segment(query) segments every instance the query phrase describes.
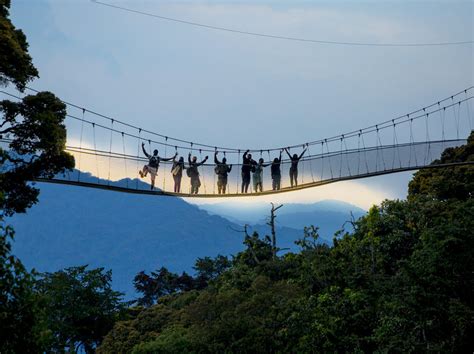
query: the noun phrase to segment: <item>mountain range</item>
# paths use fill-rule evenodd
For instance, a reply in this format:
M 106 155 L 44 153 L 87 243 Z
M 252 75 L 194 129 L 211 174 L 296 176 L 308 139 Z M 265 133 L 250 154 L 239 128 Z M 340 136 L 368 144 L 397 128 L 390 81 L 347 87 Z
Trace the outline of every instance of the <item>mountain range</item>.
M 187 271 L 192 273 L 195 260 L 199 257 L 234 254 L 243 249 L 243 233 L 239 232 L 245 224 L 250 224 L 250 232 L 257 231 L 261 235 L 269 234 L 269 228 L 265 223 L 265 217 L 269 214 L 270 206 L 258 203 L 244 211 L 240 208 L 232 208 L 232 204 L 195 205 L 178 198 L 121 193 L 111 191 L 45 183 L 35 184 L 41 191 L 38 204 L 34 206 L 25 214 L 17 214 L 6 221 L 16 229 L 13 253 L 21 259 L 27 268 L 43 272 L 52 272 L 66 267 L 87 264 L 91 267 L 101 267 L 112 269 L 114 289 L 125 292 L 127 300 L 136 296 L 133 286 L 133 278 L 140 270 L 150 271 L 164 266 L 175 272 Z M 302 236 L 304 226 L 314 224 L 321 227 L 321 242 L 332 243 L 332 236 L 350 217 L 351 210 L 356 217 L 364 214 L 363 210 L 345 203 L 333 201 L 326 201 L 309 205 L 287 204 L 278 211 L 277 233 L 278 247 L 296 249 L 294 241 Z M 92 176 L 81 174 L 83 179 L 98 179 Z

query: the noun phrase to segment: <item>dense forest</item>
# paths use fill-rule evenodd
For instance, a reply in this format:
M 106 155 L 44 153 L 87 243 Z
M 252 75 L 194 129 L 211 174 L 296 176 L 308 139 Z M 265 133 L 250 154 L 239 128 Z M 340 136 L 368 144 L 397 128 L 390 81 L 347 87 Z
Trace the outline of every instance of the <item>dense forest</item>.
M 131 353 L 222 352 L 472 352 L 474 327 L 474 166 L 468 165 L 425 169 L 417 172 L 410 183 L 407 200 L 384 201 L 358 220 L 350 220 L 350 231 L 336 232 L 332 246 L 318 241 L 318 219 L 306 229 L 297 242 L 300 252 L 290 253 L 279 250 L 268 236 L 243 234 L 244 250 L 232 257 L 201 258 L 196 261 L 195 274 L 175 274 L 162 267 L 149 274 L 142 272 L 136 275 L 134 285 L 140 296 L 136 301 L 124 302 L 123 295 L 111 288 L 111 270 L 91 269 L 84 265 L 48 273 L 29 272 L 11 252 L 14 230 L 5 223 L 4 216 L 25 212 L 36 203 L 39 191 L 28 182 L 39 176 L 49 176 L 74 167 L 74 158 L 65 152 L 65 106 L 51 92 L 41 92 L 16 102 L 0 101 L 0 135 L 8 135 L 13 141 L 8 150 L 0 149 L 0 353 L 70 352 Z M 29 55 L 26 37 L 9 20 L 10 0 L 0 0 L 0 84 L 7 85 L 9 81 L 21 91 L 30 80 L 39 75 Z M 474 161 L 474 132 L 465 146 L 445 150 L 438 163 Z
M 474 313 L 474 232 L 474 170 L 472 166 L 444 169 L 428 169 L 417 172 L 410 183 L 408 200 L 387 201 L 371 208 L 367 215 L 354 222 L 352 232 L 335 236 L 333 247 L 318 242 L 317 228 L 309 227 L 298 242 L 300 253 L 289 253 L 273 258 L 271 240 L 254 235 L 245 237 L 246 250 L 229 260 L 221 258 L 201 260 L 196 263 L 197 277 L 183 281 L 182 277 L 162 269 L 151 275 L 139 274 L 136 279 L 136 287 L 143 295 L 139 302 L 142 306 L 131 309 L 130 318 L 116 323 L 99 348 L 100 353 L 132 352 L 137 353 L 202 352 L 375 352 L 471 352 L 473 347 Z M 464 147 L 445 150 L 441 162 L 474 161 L 474 133 Z

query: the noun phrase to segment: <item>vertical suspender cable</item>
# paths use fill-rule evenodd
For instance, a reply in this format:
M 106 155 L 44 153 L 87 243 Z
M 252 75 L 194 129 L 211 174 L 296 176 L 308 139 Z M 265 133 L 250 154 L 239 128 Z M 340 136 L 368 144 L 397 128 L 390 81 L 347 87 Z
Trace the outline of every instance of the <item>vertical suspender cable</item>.
M 94 150 L 96 163 L 97 175 L 97 183 L 100 184 L 100 176 L 99 167 L 97 150 L 96 141 L 95 123 L 92 123 L 93 131 L 93 132 Z
M 453 108 L 454 117 L 456 126 L 456 139 L 459 139 L 459 116 L 456 111 L 456 105 L 454 103 L 453 96 L 451 96 Z
M 82 142 L 83 136 L 84 122 L 85 110 L 86 109 L 82 108 L 81 126 L 80 137 L 80 142 L 79 147 L 80 153 L 79 151 L 78 168 L 78 174 L 77 179 L 78 183 L 80 181 L 81 171 L 81 167 L 82 149 Z
M 215 188 L 216 186 L 216 174 L 214 170 L 213 172 L 211 167 L 211 172 L 213 176 L 213 194 L 216 194 Z M 217 152 L 217 147 L 215 147 L 215 152 Z
M 467 90 L 465 90 L 466 102 L 467 112 L 469 125 L 469 129 L 471 132 L 473 128 L 471 120 L 470 104 L 470 100 L 468 99 Z
M 193 152 L 193 142 L 191 142 L 190 145 L 191 146 L 190 150 L 191 158 L 194 156 L 192 156 Z M 189 194 L 191 194 L 191 184 L 189 184 Z M 190 165 L 189 167 L 191 167 Z
M 206 179 L 204 175 L 202 179 L 203 180 L 204 194 L 207 194 L 207 192 L 205 180 Z M 202 149 L 199 149 L 200 159 L 201 162 L 202 160 Z M 204 170 L 206 166 L 204 163 L 203 166 L 202 164 Z
M 237 173 L 236 184 L 236 194 L 240 193 L 239 192 L 239 181 L 240 179 L 238 174 Z M 242 151 L 238 150 L 238 155 L 237 159 L 239 162 L 240 158 L 241 152 Z M 237 165 L 238 169 L 240 168 L 238 167 L 241 167 L 240 164 Z M 241 176 L 242 178 L 242 174 L 241 172 Z M 241 170 L 241 168 L 239 169 Z
M 343 177 L 342 176 L 342 172 L 343 158 L 343 142 L 344 136 L 342 135 L 340 139 L 340 154 L 339 152 L 340 160 L 340 165 L 339 178 Z
M 377 133 L 378 143 L 381 150 L 382 161 L 383 163 L 384 171 L 386 170 L 386 166 L 385 162 L 384 153 L 383 144 L 382 144 L 379 132 L 379 130 L 377 127 Z
M 112 151 L 113 133 L 113 127 L 114 121 L 112 118 L 111 122 L 110 137 L 109 155 L 109 159 L 108 176 L 108 183 L 109 187 L 110 185 L 111 179 L 110 181 L 111 175 L 111 157 Z
M 364 133 L 363 135 L 362 130 L 360 130 L 359 133 L 361 135 L 363 147 L 365 162 L 367 173 L 367 174 L 369 173 L 369 169 L 367 155 L 367 150 L 365 144 Z
M 320 178 L 321 182 L 324 178 L 324 158 L 325 160 L 324 153 L 324 143 L 322 140 L 321 145 L 321 166 L 322 164 L 321 169 L 321 180 Z
M 349 154 L 347 145 L 346 140 L 343 135 L 343 137 L 345 150 L 346 153 L 345 153 L 347 165 L 349 176 L 352 176 L 351 170 L 349 162 Z
M 162 171 L 163 175 L 163 191 L 165 191 L 166 185 L 166 178 L 167 170 L 166 172 L 163 165 Z M 167 158 L 167 145 L 168 137 L 165 137 L 165 158 Z M 165 163 L 164 164 L 165 166 Z
M 425 118 L 426 137 L 427 145 L 428 143 L 424 161 L 424 165 L 426 165 L 429 161 L 430 149 L 431 141 L 430 143 L 429 126 L 429 122 L 428 117 L 429 119 L 429 113 L 426 113 Z
M 230 193 L 229 188 L 230 190 L 229 181 L 228 183 L 229 179 L 228 177 L 226 180 L 226 185 L 224 186 L 225 188 L 225 193 L 223 194 L 228 194 Z M 224 150 L 223 154 L 225 158 L 226 156 L 226 152 Z
M 303 158 L 303 170 L 301 176 L 301 184 L 304 184 L 304 180 L 305 168 L 305 159 L 303 156 L 302 160 Z M 302 146 L 303 151 L 304 151 L 305 145 Z
M 444 152 L 445 138 L 444 119 L 444 109 L 442 110 L 441 111 L 440 102 L 438 102 L 438 109 L 440 121 L 441 127 L 441 133 L 442 149 Z
M 400 145 L 398 139 L 398 137 L 396 131 L 396 124 L 397 123 L 393 122 L 394 136 L 394 140 L 397 147 L 396 146 L 396 150 L 398 154 L 399 165 L 400 169 L 402 167 L 401 156 L 400 149 Z M 395 158 L 395 155 L 394 156 Z
M 312 160 L 313 158 L 311 154 L 309 145 L 307 142 L 306 145 L 308 151 L 308 155 L 310 166 L 310 172 L 313 184 L 315 182 L 313 173 Z
M 129 186 L 129 180 L 127 168 L 127 159 L 126 155 L 125 146 L 124 132 L 121 132 L 122 137 L 123 155 L 125 170 L 125 177 L 127 189 Z
M 326 138 L 325 140 L 326 146 L 328 157 L 329 164 L 331 176 L 331 180 L 332 179 L 334 178 L 333 173 L 331 159 L 329 148 L 329 145 Z
M 136 165 L 136 169 L 138 172 L 140 168 L 139 165 L 140 153 L 141 135 L 141 128 L 139 128 L 138 131 L 138 141 L 137 148 Z M 137 177 L 136 179 L 136 189 L 138 190 L 139 183 L 139 179 Z

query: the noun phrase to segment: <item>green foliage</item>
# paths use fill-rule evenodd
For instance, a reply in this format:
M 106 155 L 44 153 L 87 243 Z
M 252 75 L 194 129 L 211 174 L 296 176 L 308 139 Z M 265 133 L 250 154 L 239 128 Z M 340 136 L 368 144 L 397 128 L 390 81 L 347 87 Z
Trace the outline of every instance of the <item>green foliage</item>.
M 158 270 L 153 272 L 149 275 L 143 271 L 137 274 L 134 279 L 135 290 L 143 295 L 137 301 L 138 305 L 148 307 L 157 303 L 161 297 L 181 292 L 186 292 L 195 289 L 202 289 L 207 287 L 208 283 L 223 273 L 231 264 L 227 257 L 219 255 L 215 258 L 208 257 L 202 258 L 198 258 L 194 268 L 197 272 L 197 276 L 193 277 L 184 272 L 180 275 L 170 272 L 167 268 L 163 267 Z
M 56 351 L 62 351 L 67 348 L 74 353 L 80 346 L 88 353 L 92 351 L 101 341 L 104 335 L 111 330 L 114 323 L 123 313 L 124 305 L 121 301 L 123 294 L 112 290 L 111 285 L 111 271 L 106 271 L 102 268 L 87 270 L 87 266 L 69 268 L 53 273 L 45 273 L 37 280 L 36 287 L 42 302 L 50 335 L 49 348 Z
M 5 226 L 3 220 L 0 218 L 0 353 L 33 353 L 40 352 L 43 332 L 38 302 L 32 287 L 34 279 L 32 275 L 27 272 L 21 262 L 11 254 L 11 241 L 14 235 L 13 231 L 10 226 Z
M 37 201 L 39 191 L 28 184 L 29 181 L 33 181 L 39 177 L 51 177 L 60 172 L 74 167 L 74 158 L 64 151 L 66 142 L 66 129 L 63 123 L 66 113 L 65 105 L 50 92 L 42 92 L 35 95 L 24 97 L 21 102 L 0 101 L 0 112 L 3 116 L 3 121 L 0 125 L 0 135 L 8 135 L 12 140 L 7 151 L 0 148 L 0 166 L 4 166 L 5 170 L 0 175 L 0 191 L 2 196 L 0 207 L 7 216 L 17 212 L 23 212 Z
M 32 63 L 32 59 L 28 53 L 28 44 L 24 33 L 20 30 L 15 28 L 8 17 L 9 17 L 10 0 L 0 0 L 0 84 L 5 83 L 8 79 L 12 80 L 19 90 L 23 90 L 27 82 L 38 76 L 38 72 Z
M 117 323 L 100 348 L 101 353 L 121 352 L 152 353 L 177 352 L 469 352 L 473 349 L 471 335 L 474 331 L 474 223 L 473 176 L 469 166 L 445 169 L 419 170 L 410 186 L 408 201 L 387 201 L 370 209 L 366 216 L 353 222 L 354 231 L 335 238 L 333 247 L 318 243 L 318 231 L 316 227 L 305 228 L 303 238 L 296 243 L 302 248 L 300 253 L 289 253 L 273 259 L 270 239 L 246 235 L 244 242 L 246 249 L 235 256 L 231 265 L 218 275 L 204 289 L 172 293 L 159 299 L 158 304 L 142 311 L 134 319 Z M 442 161 L 473 161 L 472 136 L 467 146 L 448 150 L 443 155 Z M 212 273 L 212 266 L 204 259 L 199 262 L 205 273 Z
M 419 195 L 424 195 L 441 200 L 452 198 L 464 200 L 474 197 L 474 165 L 466 165 L 439 169 L 426 169 L 418 172 L 409 185 L 409 199 Z M 458 147 L 446 149 L 443 153 L 440 160 L 436 160 L 431 164 L 465 162 L 469 161 L 474 163 L 474 132 L 471 132 L 466 145 Z

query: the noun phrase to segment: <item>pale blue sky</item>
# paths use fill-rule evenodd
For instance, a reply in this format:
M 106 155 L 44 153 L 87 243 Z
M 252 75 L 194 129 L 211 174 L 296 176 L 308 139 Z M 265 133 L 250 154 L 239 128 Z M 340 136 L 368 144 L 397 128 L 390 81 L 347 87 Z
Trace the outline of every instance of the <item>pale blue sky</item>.
M 122 12 L 101 6 L 86 0 L 16 1 L 12 4 L 11 14 L 15 25 L 23 29 L 30 44 L 30 50 L 41 77 L 30 86 L 53 91 L 61 98 L 164 134 L 217 145 L 258 147 L 290 145 L 335 135 L 386 120 L 438 100 L 473 84 L 473 45 L 414 48 L 344 47 L 259 38 L 207 30 Z M 194 1 L 123 1 L 105 0 L 110 3 L 167 16 L 219 26 L 264 33 L 324 40 L 371 42 L 437 42 L 473 40 L 473 2 L 441 1 L 325 1 Z M 408 174 L 355 183 L 389 197 L 403 196 Z

